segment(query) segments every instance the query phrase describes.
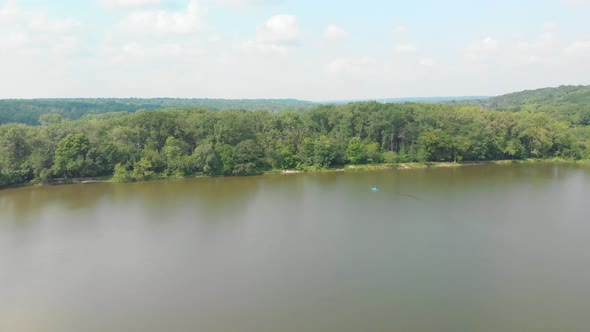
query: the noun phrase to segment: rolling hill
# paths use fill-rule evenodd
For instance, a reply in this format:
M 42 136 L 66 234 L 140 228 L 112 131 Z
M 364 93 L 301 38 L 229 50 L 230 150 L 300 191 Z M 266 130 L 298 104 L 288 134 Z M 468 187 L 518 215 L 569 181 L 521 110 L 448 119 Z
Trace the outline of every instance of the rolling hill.
M 39 124 L 39 118 L 42 114 L 55 113 L 69 119 L 77 119 L 90 114 L 100 114 L 114 112 L 127 112 L 131 113 L 141 110 L 152 110 L 169 108 L 198 107 L 216 111 L 231 109 L 248 110 L 266 110 L 274 112 L 288 109 L 293 110 L 305 110 L 317 106 L 311 102 L 292 99 L 195 99 L 161 98 L 146 99 L 136 98 L 99 98 L 93 99 L 82 98 L 78 99 L 10 99 L 0 100 L 0 124 L 14 122 L 36 125 Z
M 590 86 L 579 85 L 577 86 L 569 86 L 563 85 L 558 87 L 550 87 L 532 90 L 526 90 L 507 94 L 485 99 L 466 101 L 464 103 L 474 103 L 488 109 L 498 109 L 519 107 L 524 105 L 557 104 L 590 104 Z
M 215 111 L 232 109 L 241 110 L 267 110 L 273 112 L 285 110 L 297 110 L 302 111 L 309 110 L 322 104 L 345 104 L 359 100 L 328 101 L 320 103 L 294 99 L 203 99 L 159 98 L 144 99 L 140 98 L 90 98 L 64 99 L 10 99 L 0 100 L 0 124 L 13 122 L 35 125 L 39 124 L 39 117 L 44 114 L 53 113 L 69 119 L 77 119 L 85 116 L 117 112 L 127 112 L 131 113 L 141 110 L 152 110 L 174 108 L 203 108 Z M 485 109 L 493 109 L 509 111 L 524 111 L 548 113 L 561 120 L 568 120 L 573 124 L 590 125 L 590 86 L 564 86 L 521 91 L 493 97 L 456 97 L 384 98 L 376 101 L 387 103 L 437 103 L 451 105 L 476 105 Z

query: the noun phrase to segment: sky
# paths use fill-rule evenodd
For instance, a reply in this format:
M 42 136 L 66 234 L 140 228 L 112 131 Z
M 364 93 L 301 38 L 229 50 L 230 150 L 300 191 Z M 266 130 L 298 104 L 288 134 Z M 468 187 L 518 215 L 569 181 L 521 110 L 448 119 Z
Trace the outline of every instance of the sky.
M 590 0 L 418 0 L 412 1 L 376 0 L 0 0 L 0 98 L 124 97 L 241 98 L 292 98 L 316 101 L 413 97 L 456 96 L 486 96 L 550 86 L 590 84 Z

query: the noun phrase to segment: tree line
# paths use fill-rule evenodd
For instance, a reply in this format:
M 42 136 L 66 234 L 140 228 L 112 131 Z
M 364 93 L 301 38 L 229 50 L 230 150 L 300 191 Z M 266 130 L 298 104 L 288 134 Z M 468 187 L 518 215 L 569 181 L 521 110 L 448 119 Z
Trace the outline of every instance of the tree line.
M 87 115 L 117 112 L 127 112 L 131 113 L 141 110 L 152 110 L 182 107 L 205 108 L 212 110 L 242 109 L 247 110 L 267 110 L 275 112 L 287 109 L 298 110 L 308 110 L 317 105 L 311 102 L 292 99 L 213 99 L 155 98 L 146 99 L 140 98 L 74 98 L 72 99 L 10 99 L 0 100 L 0 124 L 11 123 L 22 123 L 34 125 L 40 124 L 39 117 L 44 114 L 51 113 L 58 114 L 67 119 L 78 119 Z
M 251 175 L 274 169 L 299 169 L 335 167 L 347 164 L 516 159 L 558 157 L 576 159 L 590 158 L 590 127 L 577 125 L 556 118 L 545 112 L 506 112 L 486 110 L 471 105 L 407 104 L 384 104 L 373 101 L 340 105 L 319 106 L 308 111 L 245 111 L 229 110 L 216 112 L 200 108 L 181 108 L 131 113 L 111 113 L 87 116 L 77 120 L 66 119 L 58 114 L 44 114 L 39 118 L 40 125 L 12 124 L 0 125 L 0 186 L 31 182 L 43 182 L 58 178 L 113 176 L 114 181 L 138 181 L 161 175 L 173 176 L 210 175 Z
M 520 91 L 494 97 L 488 99 L 467 101 L 467 103 L 475 103 L 485 108 L 500 109 L 511 108 L 526 105 L 569 104 L 586 105 L 590 105 L 590 86 L 579 85 L 577 86 L 571 86 L 561 85 L 563 86 Z
M 521 111 L 546 113 L 561 121 L 568 122 L 572 125 L 577 126 L 586 126 L 590 125 L 590 86 L 563 86 L 522 91 L 485 99 L 475 100 L 467 100 L 452 102 L 455 104 L 465 104 L 475 105 L 487 109 L 515 112 Z

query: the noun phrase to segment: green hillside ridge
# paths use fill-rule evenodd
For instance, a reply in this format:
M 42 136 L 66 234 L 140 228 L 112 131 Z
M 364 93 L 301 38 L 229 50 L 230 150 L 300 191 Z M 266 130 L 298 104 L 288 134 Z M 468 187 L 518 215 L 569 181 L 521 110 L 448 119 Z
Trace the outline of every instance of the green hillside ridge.
M 39 125 L 42 121 L 41 117 L 46 114 L 57 114 L 66 119 L 74 120 L 90 115 L 121 112 L 133 113 L 139 110 L 146 110 L 151 111 L 160 109 L 183 108 L 203 108 L 214 111 L 231 110 L 265 110 L 273 112 L 288 110 L 307 111 L 322 104 L 331 104 L 336 105 L 347 104 L 354 101 L 334 101 L 318 103 L 303 100 L 291 99 L 219 99 L 197 98 L 59 98 L 55 99 L 8 99 L 0 100 L 0 124 L 13 123 L 22 123 L 32 125 Z M 442 97 L 400 98 L 384 98 L 376 101 L 390 103 L 422 103 L 464 105 L 476 105 L 482 108 L 509 111 L 522 111 L 550 113 L 561 120 L 568 121 L 576 125 L 590 125 L 590 86 L 581 86 L 564 86 L 521 91 L 494 97 Z
M 590 125 L 590 86 L 569 86 L 564 85 L 557 87 L 552 87 L 516 92 L 486 99 L 457 101 L 448 104 L 459 105 L 475 105 L 485 109 L 513 112 L 523 111 L 537 113 L 545 113 L 561 121 L 567 122 L 574 126 L 586 126 Z
M 477 101 L 482 107 L 494 109 L 520 107 L 518 106 L 537 104 L 590 104 L 590 86 L 578 85 L 579 86 L 564 85 L 557 87 L 550 87 L 532 90 L 527 90 L 506 94 L 483 100 Z
M 40 117 L 47 113 L 58 114 L 64 118 L 73 120 L 81 118 L 87 115 L 93 115 L 116 112 L 124 112 L 133 113 L 139 110 L 151 110 L 186 107 L 191 108 L 204 108 L 215 111 L 232 109 L 239 110 L 265 110 L 274 112 L 285 110 L 307 110 L 315 106 L 312 102 L 293 99 L 217 99 L 195 98 L 191 99 L 175 98 L 152 98 L 148 99 L 138 98 L 61 98 L 57 99 L 10 99 L 0 100 L 0 124 L 7 123 L 21 123 L 33 125 L 41 124 Z

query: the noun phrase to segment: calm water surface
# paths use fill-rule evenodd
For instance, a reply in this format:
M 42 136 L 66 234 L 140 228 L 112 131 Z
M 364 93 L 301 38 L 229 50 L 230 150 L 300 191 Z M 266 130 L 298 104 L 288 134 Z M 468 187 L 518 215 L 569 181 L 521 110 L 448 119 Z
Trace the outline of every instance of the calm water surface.
M 371 331 L 503 331 L 590 331 L 590 170 L 584 167 L 545 164 L 537 165 L 472 166 L 460 168 L 346 173 L 279 175 L 262 177 L 193 179 L 127 184 L 99 184 L 0 190 L 0 331 Z M 381 189 L 376 194 L 368 189 L 374 185 Z

